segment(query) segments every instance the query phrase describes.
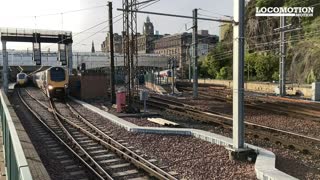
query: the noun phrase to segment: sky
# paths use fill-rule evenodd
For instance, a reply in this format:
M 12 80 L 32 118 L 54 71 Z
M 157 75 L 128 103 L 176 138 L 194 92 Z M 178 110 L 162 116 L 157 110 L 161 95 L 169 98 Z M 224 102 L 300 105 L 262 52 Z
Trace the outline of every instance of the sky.
M 0 13 L 0 27 L 36 29 L 63 30 L 68 31 L 72 31 L 74 38 L 73 51 L 87 52 L 91 50 L 92 41 L 94 41 L 96 51 L 100 51 L 100 47 L 108 31 L 108 23 L 106 22 L 94 28 L 79 34 L 78 33 L 102 22 L 108 20 L 108 11 L 107 0 L 27 0 L 1 0 Z M 220 18 L 224 15 L 232 15 L 233 9 L 233 0 L 161 0 L 143 9 L 145 11 L 150 11 L 166 13 L 192 16 L 192 10 L 196 8 L 200 8 L 198 12 L 200 17 L 213 18 Z M 154 26 L 154 29 L 161 34 L 172 34 L 186 32 L 185 27 L 190 28 L 192 25 L 192 20 L 179 18 L 158 16 L 154 15 L 149 15 L 150 19 Z M 219 34 L 219 22 L 199 21 L 199 30 L 204 29 L 208 29 L 210 34 Z M 21 49 L 26 50 L 27 48 L 32 49 L 32 43 L 9 43 L 7 45 L 7 49 Z M 114 19 L 114 33 L 120 33 L 122 30 L 122 16 Z M 113 17 L 122 14 L 116 9 L 122 7 L 122 0 L 113 0 Z M 143 22 L 146 20 L 147 14 L 138 14 L 138 32 L 142 32 Z M 47 49 L 56 50 L 57 44 L 41 44 L 42 51 L 47 51 Z M 75 10 L 86 9 L 90 9 L 66 13 L 66 12 Z M 92 7 L 102 6 L 97 8 Z M 120 17 L 120 21 L 116 22 L 119 19 Z

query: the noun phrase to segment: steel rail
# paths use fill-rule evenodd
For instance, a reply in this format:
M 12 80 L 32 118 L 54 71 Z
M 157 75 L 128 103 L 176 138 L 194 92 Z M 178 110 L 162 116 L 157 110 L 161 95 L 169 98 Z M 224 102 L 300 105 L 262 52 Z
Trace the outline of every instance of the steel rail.
M 147 160 L 137 154 L 133 151 L 119 143 L 111 137 L 106 134 L 78 113 L 70 104 L 66 103 L 66 104 L 72 113 L 77 117 L 84 123 L 93 130 L 97 133 L 113 147 L 115 147 L 122 150 L 120 155 L 122 155 L 126 157 L 137 166 L 143 169 L 149 173 L 153 176 L 154 176 L 161 179 L 166 179 L 175 180 L 176 178 L 168 173 L 164 171 L 160 168 L 151 163 Z M 101 138 L 96 138 L 99 139 Z
M 95 166 L 97 168 L 99 172 L 98 172 L 95 170 L 96 173 L 98 173 L 100 178 L 102 179 L 106 179 L 113 180 L 113 179 L 110 174 L 105 171 L 100 165 L 100 164 L 93 159 L 90 155 L 90 154 L 85 151 L 82 147 L 73 137 L 62 123 L 58 117 L 61 114 L 58 114 L 55 110 L 55 108 L 50 99 L 49 103 L 50 107 L 47 106 L 41 102 L 33 96 L 32 96 L 28 90 L 25 90 L 29 96 L 37 102 L 42 106 L 52 113 L 53 113 L 54 118 L 56 119 L 58 124 L 65 134 L 66 136 L 67 134 L 67 139 L 71 141 L 74 144 L 72 145 L 76 145 L 79 149 L 90 161 L 90 162 L 94 164 L 94 168 Z M 92 168 L 90 165 L 89 166 Z M 102 176 L 100 175 L 103 174 Z
M 46 105 L 39 101 L 35 98 L 29 93 L 30 97 L 34 98 L 38 103 L 49 110 L 53 111 L 54 115 L 79 130 L 91 138 L 99 142 L 99 143 L 107 148 L 112 150 L 120 156 L 124 158 L 131 163 L 137 167 L 142 169 L 146 172 L 155 177 L 159 179 L 176 180 L 178 179 L 150 162 L 129 149 L 121 144 L 103 132 L 79 114 L 68 104 L 67 105 L 72 113 L 82 122 L 105 139 L 98 137 L 84 128 L 71 121 L 67 118 L 62 115 L 50 100 L 51 107 L 46 106 Z M 72 141 L 76 142 L 70 134 L 66 130 L 65 134 L 66 133 L 70 135 Z M 85 153 L 85 149 L 82 149 L 84 152 Z M 62 129 L 65 129 L 64 125 Z
M 297 133 L 292 132 L 275 128 L 270 127 L 253 123 L 246 121 L 244 122 L 246 123 L 244 124 L 253 126 L 270 130 L 275 131 L 282 133 L 300 137 L 304 138 L 320 143 L 320 139 L 318 138 L 308 136 Z M 233 120 L 231 116 L 223 115 L 213 112 L 200 111 L 197 107 L 182 103 L 180 104 L 184 107 L 188 109 L 187 110 L 205 114 L 211 116 L 225 119 L 231 121 Z M 157 98 L 157 100 L 166 101 L 171 103 L 172 102 L 176 104 L 178 103 L 178 102 L 166 99 L 163 99 Z M 178 106 L 172 105 L 170 104 L 169 106 L 174 108 Z M 153 96 L 152 98 L 154 98 Z
M 18 95 L 21 101 L 24 105 L 33 115 L 53 136 L 64 146 L 76 157 L 92 172 L 100 179 L 102 180 L 104 179 L 96 170 L 92 168 L 90 164 L 89 164 L 77 153 L 63 140 L 56 134 L 53 129 L 49 127 L 40 116 L 38 113 L 36 113 L 24 99 L 21 95 L 20 92 L 20 90 L 18 90 Z M 37 102 L 45 106 L 42 102 L 38 101 L 35 102 Z M 28 95 L 32 98 L 29 93 L 29 92 L 26 91 Z
M 54 116 L 57 121 L 59 125 L 68 137 L 72 142 L 74 144 L 82 151 L 87 158 L 89 158 L 90 162 L 94 164 L 94 168 L 95 167 L 103 174 L 104 178 L 104 179 L 113 180 L 112 176 L 102 168 L 100 164 L 94 160 L 88 152 L 84 149 L 83 148 L 74 138 L 60 120 L 62 119 L 65 120 L 67 119 L 62 118 L 61 114 L 60 114 L 57 112 L 55 107 L 51 99 L 50 101 L 50 105 L 53 110 L 53 112 Z M 69 121 L 68 123 L 70 124 Z
M 320 123 L 319 119 L 320 115 L 320 114 L 314 114 L 319 112 L 319 108 L 316 108 L 313 106 L 309 108 L 313 108 L 311 110 L 304 107 L 302 107 L 298 110 L 290 108 L 291 107 L 296 107 L 292 104 L 288 104 L 288 102 L 278 103 L 276 104 L 277 108 L 278 109 L 272 108 L 268 108 L 274 106 L 273 104 L 269 102 L 270 103 L 259 104 L 259 107 L 255 104 L 251 104 L 250 100 L 254 100 L 256 99 L 251 96 L 246 96 L 246 98 L 245 102 L 247 103 L 244 105 L 254 109 L 264 110 L 268 109 L 268 111 L 274 112 L 287 115 L 292 117 L 296 117 Z M 216 95 L 220 95 L 224 93 L 218 91 L 220 91 L 221 90 L 217 90 L 215 95 L 209 93 L 203 92 L 199 92 L 201 98 L 202 97 L 216 99 L 220 101 L 229 102 L 231 102 L 232 98 L 226 98 L 218 96 Z M 192 91 L 192 89 L 187 87 L 180 87 L 179 89 L 188 91 Z M 266 97 L 262 97 L 260 96 L 258 100 L 259 101 L 264 101 L 262 100 Z M 271 96 L 270 96 L 267 98 L 275 98 Z M 228 95 L 227 93 L 226 96 Z
M 151 105 L 168 111 L 177 114 L 184 116 L 188 116 L 193 119 L 203 121 L 215 123 L 219 124 L 227 128 L 232 129 L 232 118 L 225 116 L 209 112 L 205 112 L 200 110 L 190 109 L 190 105 L 189 107 L 180 106 L 169 104 L 170 100 L 167 102 L 163 102 L 167 99 L 158 99 L 162 102 L 149 100 L 148 99 L 147 103 L 152 104 Z M 320 153 L 318 150 L 307 148 L 309 147 L 293 142 L 289 142 L 286 138 L 286 142 L 285 140 L 278 137 L 271 132 L 294 137 L 292 138 L 297 138 L 318 144 L 320 144 L 320 139 L 291 132 L 274 128 L 269 127 L 248 122 L 245 122 L 245 124 L 248 128 L 248 134 L 252 133 L 254 134 L 263 136 L 265 140 L 266 139 L 272 138 L 276 140 L 277 143 L 290 144 L 290 143 L 304 152 L 309 151 L 316 155 L 320 155 Z M 272 137 L 268 137 L 268 131 Z M 218 120 L 222 118 L 224 120 Z M 261 132 L 262 129 L 265 132 Z M 211 118 L 215 118 L 214 120 Z

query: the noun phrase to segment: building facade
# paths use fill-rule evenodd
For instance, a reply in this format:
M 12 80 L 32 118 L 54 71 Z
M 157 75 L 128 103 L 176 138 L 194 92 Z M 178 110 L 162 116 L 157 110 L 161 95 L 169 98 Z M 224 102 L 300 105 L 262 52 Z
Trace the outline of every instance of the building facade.
M 154 28 L 153 24 L 150 20 L 149 15 L 146 19 L 146 21 L 143 26 L 143 34 L 137 37 L 137 43 L 138 53 L 141 54 L 145 54 L 154 53 L 155 43 L 156 40 L 161 38 L 162 36 L 163 35 L 154 34 Z
M 181 75 L 184 77 L 185 72 L 188 68 L 190 62 L 192 49 L 192 33 L 184 33 L 171 35 L 169 34 L 161 35 L 157 32 L 155 35 L 154 30 L 154 25 L 147 16 L 146 21 L 143 25 L 143 34 L 137 34 L 137 50 L 139 54 L 151 54 L 153 53 L 172 57 L 176 60 L 176 64 Z M 207 54 L 215 45 L 219 41 L 219 37 L 215 35 L 210 35 L 208 30 L 199 30 L 198 33 L 198 56 L 202 56 Z M 122 53 L 123 46 L 122 45 L 123 41 L 122 36 L 115 33 L 114 36 L 114 47 L 115 53 Z M 101 50 L 104 52 L 110 52 L 109 42 L 109 34 L 104 41 L 101 46 Z
M 186 69 L 190 62 L 191 57 L 192 39 L 192 33 L 183 33 L 181 34 L 167 35 L 155 41 L 155 44 L 154 53 L 169 56 L 175 59 L 177 63 L 178 68 L 181 72 L 181 74 L 184 74 Z M 208 31 L 207 30 L 203 30 L 198 32 L 198 56 L 205 55 L 214 47 L 214 45 L 219 41 L 219 37 L 214 35 L 209 35 Z
M 116 53 L 120 53 L 121 55 L 122 51 L 122 36 L 117 33 L 114 33 L 114 52 Z M 106 39 L 102 42 L 101 47 L 101 51 L 104 52 L 109 53 L 110 51 L 110 36 L 108 32 Z
M 147 16 L 146 21 L 145 23 L 144 21 L 143 30 L 143 35 L 154 35 L 154 28 L 153 24 L 150 20 L 149 16 Z

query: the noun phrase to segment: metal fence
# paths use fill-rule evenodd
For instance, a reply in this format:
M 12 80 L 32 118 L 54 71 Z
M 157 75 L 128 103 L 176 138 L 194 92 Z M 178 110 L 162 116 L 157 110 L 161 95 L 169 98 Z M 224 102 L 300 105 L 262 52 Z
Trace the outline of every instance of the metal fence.
M 14 112 L 4 92 L 1 89 L 0 93 L 0 97 L 1 101 L 0 105 L 1 121 L 2 134 L 3 138 L 4 154 L 6 171 L 6 175 L 8 180 L 32 180 L 31 173 L 23 150 L 13 121 L 10 112 Z
M 160 76 L 158 72 L 147 72 L 144 76 L 145 82 L 147 82 L 158 85 L 165 85 L 172 84 L 172 79 L 173 79 L 172 77 L 164 76 Z

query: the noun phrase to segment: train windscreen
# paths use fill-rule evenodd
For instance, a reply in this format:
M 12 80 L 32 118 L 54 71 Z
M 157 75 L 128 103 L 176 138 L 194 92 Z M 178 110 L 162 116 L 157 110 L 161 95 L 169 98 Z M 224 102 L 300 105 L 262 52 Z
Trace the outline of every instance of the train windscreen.
M 19 74 L 18 77 L 18 79 L 24 79 L 25 78 L 25 74 Z
M 59 67 L 54 67 L 56 68 L 51 68 L 50 71 L 51 80 L 54 81 L 58 82 L 66 80 L 65 79 L 65 71 L 64 69 Z

